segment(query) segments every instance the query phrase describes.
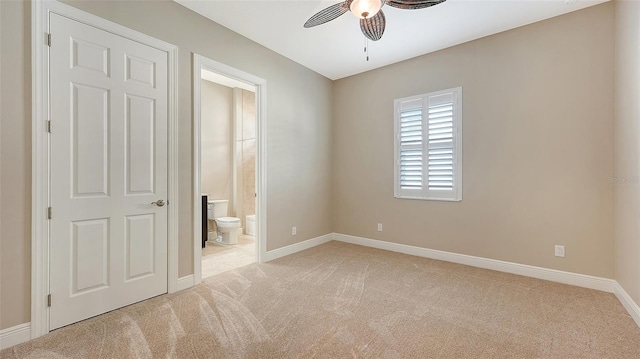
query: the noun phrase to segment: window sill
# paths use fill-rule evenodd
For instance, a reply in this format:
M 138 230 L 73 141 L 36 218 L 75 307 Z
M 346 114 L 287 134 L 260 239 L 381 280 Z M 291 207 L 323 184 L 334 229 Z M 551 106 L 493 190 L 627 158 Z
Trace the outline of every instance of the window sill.
M 421 197 L 401 196 L 397 196 L 397 195 L 393 198 L 399 199 L 416 200 L 433 201 L 454 202 L 460 202 L 462 201 L 461 197 L 460 199 L 445 198 L 431 198 Z

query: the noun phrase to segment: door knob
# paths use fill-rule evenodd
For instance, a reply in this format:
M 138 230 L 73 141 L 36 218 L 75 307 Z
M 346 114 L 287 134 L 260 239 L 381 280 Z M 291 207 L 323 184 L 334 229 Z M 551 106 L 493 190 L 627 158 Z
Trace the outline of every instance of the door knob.
M 151 202 L 152 205 L 157 205 L 155 206 L 161 207 L 165 205 L 165 204 L 164 200 L 160 199 L 154 202 Z

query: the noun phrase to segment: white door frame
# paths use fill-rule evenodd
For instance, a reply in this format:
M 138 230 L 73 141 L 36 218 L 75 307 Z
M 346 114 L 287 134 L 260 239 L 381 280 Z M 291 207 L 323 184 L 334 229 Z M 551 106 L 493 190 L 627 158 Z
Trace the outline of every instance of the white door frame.
M 178 184 L 178 139 L 177 122 L 178 114 L 177 71 L 178 47 L 72 7 L 52 0 L 37 0 L 32 3 L 32 191 L 32 261 L 31 290 L 31 339 L 49 333 L 49 309 L 47 305 L 47 296 L 49 292 L 49 225 L 47 217 L 50 195 L 50 181 L 49 176 L 50 158 L 47 125 L 49 118 L 49 67 L 47 38 L 50 14 L 54 13 L 166 52 L 168 59 L 168 191 L 168 276 L 167 281 L 169 293 L 177 291 L 178 273 L 178 198 L 177 194 Z M 56 40 L 54 36 L 51 43 L 55 44 Z
M 193 52 L 193 65 L 192 69 L 193 81 L 193 179 L 194 207 L 193 211 L 194 237 L 194 286 L 202 282 L 202 265 L 201 261 L 202 247 L 202 229 L 201 172 L 201 70 L 204 69 L 252 85 L 256 86 L 256 112 L 257 130 L 256 137 L 257 141 L 256 162 L 256 191 L 257 195 L 256 214 L 257 236 L 256 257 L 259 264 L 266 258 L 267 228 L 267 197 L 266 193 L 267 185 L 266 161 L 267 155 L 267 106 L 267 84 L 266 80 L 197 54 Z

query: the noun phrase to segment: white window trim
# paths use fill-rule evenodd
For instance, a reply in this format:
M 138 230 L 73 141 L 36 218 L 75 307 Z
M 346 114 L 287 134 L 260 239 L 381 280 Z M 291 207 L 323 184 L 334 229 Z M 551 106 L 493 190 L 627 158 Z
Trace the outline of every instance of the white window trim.
M 462 112 L 463 108 L 462 87 L 452 88 L 394 100 L 394 197 L 401 199 L 434 200 L 441 201 L 462 201 L 462 162 L 463 164 L 462 152 L 463 137 L 462 130 Z M 423 111 L 428 108 L 428 98 L 449 93 L 453 93 L 454 97 L 453 120 L 453 152 L 454 156 L 453 175 L 453 194 L 445 197 L 434 195 L 434 191 L 429 191 L 427 186 L 420 190 L 414 190 L 402 189 L 400 186 L 400 112 L 402 104 L 410 101 L 421 100 Z M 428 149 L 426 141 L 423 141 L 422 147 L 423 151 L 423 161 L 427 161 L 427 157 L 425 153 Z M 423 124 L 423 133 L 426 133 L 426 126 Z M 423 181 L 427 181 L 429 177 L 423 176 Z M 424 134 L 422 138 L 427 138 Z

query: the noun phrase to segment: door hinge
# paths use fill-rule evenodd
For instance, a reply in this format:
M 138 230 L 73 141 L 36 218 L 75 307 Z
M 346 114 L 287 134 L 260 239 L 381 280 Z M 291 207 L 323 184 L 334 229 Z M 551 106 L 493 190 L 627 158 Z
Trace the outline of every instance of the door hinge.
M 47 210 L 47 217 L 48 219 L 52 219 L 52 207 L 48 207 Z
M 47 36 L 47 46 L 51 47 L 52 39 L 51 33 L 48 33 Z
M 51 294 L 48 294 L 47 299 L 47 303 L 48 307 L 51 307 L 52 303 L 52 298 Z
M 51 133 L 51 129 L 52 127 L 51 122 L 49 119 L 47 122 L 47 132 L 50 133 Z

